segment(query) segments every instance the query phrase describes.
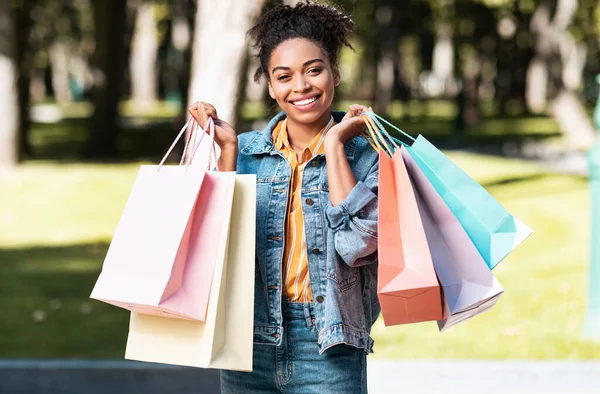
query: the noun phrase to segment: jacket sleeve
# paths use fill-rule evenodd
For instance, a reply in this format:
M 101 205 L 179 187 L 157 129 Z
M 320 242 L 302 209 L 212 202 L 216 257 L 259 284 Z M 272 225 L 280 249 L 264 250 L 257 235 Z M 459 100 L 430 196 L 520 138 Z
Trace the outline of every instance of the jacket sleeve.
M 378 210 L 378 161 L 376 161 L 363 181 L 358 181 L 345 200 L 335 207 L 329 202 L 326 209 L 326 216 L 329 228 L 334 232 L 335 250 L 350 267 L 356 267 L 377 263 L 377 245 L 378 241 L 377 234 Z

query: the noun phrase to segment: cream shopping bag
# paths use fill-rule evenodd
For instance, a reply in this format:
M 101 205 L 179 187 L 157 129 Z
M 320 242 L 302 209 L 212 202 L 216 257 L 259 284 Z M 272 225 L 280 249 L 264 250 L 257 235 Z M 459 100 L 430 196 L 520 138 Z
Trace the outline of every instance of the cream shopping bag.
M 139 314 L 132 311 L 125 358 L 135 360 L 197 367 L 252 371 L 255 253 L 256 187 L 256 177 L 252 175 L 235 175 L 235 186 L 229 235 L 220 238 L 219 242 L 229 243 L 225 254 L 215 267 L 206 321 L 200 322 L 182 320 Z M 207 173 L 207 177 L 216 173 Z

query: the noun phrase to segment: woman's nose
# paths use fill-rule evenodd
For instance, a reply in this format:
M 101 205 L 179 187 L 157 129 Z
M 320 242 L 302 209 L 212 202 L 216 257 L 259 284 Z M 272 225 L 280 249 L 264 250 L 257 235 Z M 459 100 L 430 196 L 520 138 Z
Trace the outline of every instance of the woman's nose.
M 309 87 L 308 81 L 303 77 L 305 76 L 300 76 L 296 78 L 294 86 L 294 91 L 297 92 L 301 92 L 306 91 Z

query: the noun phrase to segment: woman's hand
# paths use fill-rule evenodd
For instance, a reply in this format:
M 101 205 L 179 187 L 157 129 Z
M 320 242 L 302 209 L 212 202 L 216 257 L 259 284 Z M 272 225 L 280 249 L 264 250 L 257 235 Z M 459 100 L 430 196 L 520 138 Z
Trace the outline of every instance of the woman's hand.
M 216 109 L 210 104 L 201 102 L 197 102 L 188 108 L 189 112 L 203 129 L 208 121 L 209 117 L 213 119 L 215 127 L 215 141 L 221 150 L 221 154 L 217 165 L 219 171 L 236 171 L 238 151 L 238 141 L 237 134 L 231 125 L 224 121 L 218 118 Z
M 349 110 L 343 118 L 340 123 L 332 127 L 327 133 L 325 141 L 325 146 L 330 145 L 343 144 L 349 140 L 362 134 L 366 129 L 366 125 L 364 121 L 360 116 L 363 112 L 372 112 L 371 107 L 358 104 L 350 105 Z
M 217 112 L 214 106 L 208 103 L 197 102 L 188 108 L 189 113 L 191 114 L 200 126 L 200 127 L 205 128 L 209 117 L 214 120 L 215 128 L 215 141 L 222 151 L 225 150 L 237 150 L 238 142 L 237 134 L 231 125 L 224 121 L 218 118 Z
M 364 121 L 360 116 L 363 112 L 372 111 L 371 107 L 355 104 L 349 107 L 349 110 L 340 123 L 332 127 L 327 133 L 325 139 L 325 154 L 327 162 L 327 168 L 329 187 L 329 195 L 331 203 L 334 207 L 345 200 L 357 183 L 357 181 L 352 171 L 345 154 L 344 147 L 344 143 L 351 139 L 360 135 L 366 130 L 366 125 Z

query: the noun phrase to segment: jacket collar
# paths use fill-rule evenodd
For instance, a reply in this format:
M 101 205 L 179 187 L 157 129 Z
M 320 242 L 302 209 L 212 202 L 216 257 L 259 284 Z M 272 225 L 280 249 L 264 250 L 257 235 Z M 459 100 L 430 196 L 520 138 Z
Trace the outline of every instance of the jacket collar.
M 277 124 L 286 117 L 285 112 L 280 112 L 272 118 L 264 129 L 259 133 L 245 146 L 240 149 L 240 153 L 251 155 L 271 153 L 269 154 L 277 154 L 277 151 L 274 146 L 272 136 L 273 131 Z M 352 139 L 345 143 L 345 150 L 347 158 L 353 160 L 356 146 L 356 139 Z M 347 113 L 339 111 L 332 111 L 332 115 L 336 123 L 341 122 L 342 118 Z

